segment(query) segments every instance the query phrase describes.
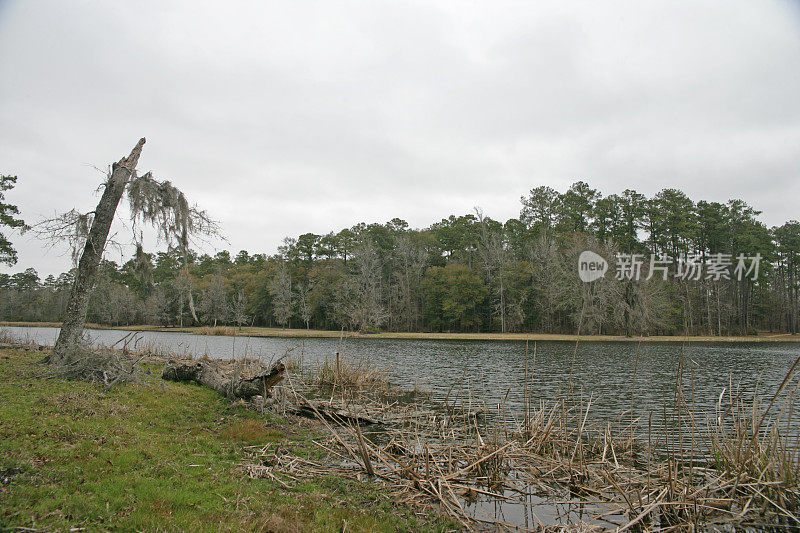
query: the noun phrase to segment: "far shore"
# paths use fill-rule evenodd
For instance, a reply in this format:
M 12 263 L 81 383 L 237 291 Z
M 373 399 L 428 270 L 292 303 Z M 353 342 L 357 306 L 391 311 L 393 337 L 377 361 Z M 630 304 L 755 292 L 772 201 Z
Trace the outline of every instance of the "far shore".
M 336 338 L 340 337 L 355 338 L 438 340 L 533 341 L 640 342 L 671 342 L 676 343 L 695 342 L 800 342 L 800 335 L 794 334 L 762 332 L 752 336 L 635 336 L 555 334 L 537 333 L 459 333 L 419 332 L 385 332 L 370 334 L 346 331 L 257 327 L 244 327 L 235 329 L 237 335 L 253 337 L 306 338 Z M 113 326 L 94 324 L 87 324 L 86 328 L 93 329 L 136 331 L 169 332 L 197 334 L 199 330 L 209 327 L 167 327 L 147 325 Z M 0 327 L 61 327 L 61 322 L 12 322 L 0 321 Z

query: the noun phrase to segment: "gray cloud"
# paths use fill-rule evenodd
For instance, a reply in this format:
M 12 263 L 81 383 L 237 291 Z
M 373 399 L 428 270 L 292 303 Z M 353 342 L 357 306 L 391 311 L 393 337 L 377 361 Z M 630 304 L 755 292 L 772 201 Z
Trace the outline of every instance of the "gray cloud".
M 0 5 L 0 172 L 19 175 L 18 187 L 9 194 L 28 220 L 74 207 L 89 211 L 96 199 L 88 195 L 103 177 L 91 165 L 104 166 L 125 154 L 142 134 L 149 139 L 139 166 L 173 181 L 222 222 L 233 249 L 273 253 L 284 237 L 400 217 L 419 227 L 481 205 L 488 215 L 501 220 L 518 215 L 520 194 L 541 183 L 561 189 L 582 178 L 607 194 L 631 187 L 650 195 L 665 187 L 679 187 L 696 199 L 743 198 L 760 210 L 769 225 L 800 217 L 791 199 L 800 195 L 800 11 L 793 2 L 698 2 L 578 2 L 464 3 L 396 2 L 174 3 L 6 2 Z M 13 270 L 33 266 L 43 273 L 62 271 L 69 261 L 25 237 L 14 237 L 21 261 Z

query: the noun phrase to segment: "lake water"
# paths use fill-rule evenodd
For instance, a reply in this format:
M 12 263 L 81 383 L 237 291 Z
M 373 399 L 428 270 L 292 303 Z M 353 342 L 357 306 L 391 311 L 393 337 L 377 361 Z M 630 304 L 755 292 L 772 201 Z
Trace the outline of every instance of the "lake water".
M 586 400 L 592 398 L 592 418 L 613 420 L 623 410 L 634 409 L 634 413 L 661 426 L 664 407 L 674 404 L 676 376 L 682 360 L 685 394 L 700 420 L 712 414 L 721 392 L 744 390 L 746 399 L 756 390 L 768 402 L 800 354 L 800 344 L 784 342 L 734 343 L 726 342 L 683 345 L 679 343 L 641 342 L 636 365 L 637 342 L 585 342 L 578 345 L 568 341 L 549 341 L 535 343 L 535 366 L 533 341 L 528 345 L 529 393 L 534 401 L 552 399 L 571 386 Z M 508 341 L 471 341 L 344 338 L 341 346 L 344 357 L 368 361 L 377 367 L 386 368 L 389 381 L 406 388 L 419 387 L 439 399 L 470 396 L 493 412 L 501 403 L 510 420 L 518 419 L 521 414 L 526 357 L 526 342 Z M 175 352 L 224 358 L 246 356 L 272 361 L 291 351 L 290 357 L 302 356 L 304 368 L 312 367 L 327 359 L 333 359 L 340 346 L 340 339 L 316 338 L 312 339 L 205 336 L 167 332 L 141 332 L 139 344 L 148 343 Z M 28 328 L 2 327 L 17 337 L 28 337 L 39 343 L 52 345 L 58 333 L 58 328 Z M 94 342 L 111 345 L 129 333 L 118 330 L 87 330 Z M 636 369 L 634 402 L 631 395 L 635 365 Z M 793 415 L 793 420 L 800 423 L 800 415 Z

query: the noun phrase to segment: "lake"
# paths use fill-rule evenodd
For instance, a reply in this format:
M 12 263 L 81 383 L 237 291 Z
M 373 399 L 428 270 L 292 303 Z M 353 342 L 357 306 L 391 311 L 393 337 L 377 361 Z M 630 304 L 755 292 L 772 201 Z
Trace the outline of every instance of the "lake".
M 768 402 L 800 354 L 800 344 L 787 342 L 713 342 L 685 345 L 681 343 L 641 342 L 637 361 L 637 342 L 585 342 L 578 345 L 569 341 L 544 341 L 527 345 L 528 388 L 534 402 L 555 398 L 570 386 L 586 400 L 592 398 L 591 419 L 612 421 L 622 411 L 631 409 L 646 422 L 651 415 L 654 425 L 662 426 L 664 406 L 674 405 L 676 376 L 682 359 L 685 396 L 701 421 L 712 414 L 721 393 L 745 391 L 743 398 L 751 398 L 754 391 Z M 486 406 L 490 412 L 496 412 L 502 403 L 506 421 L 520 419 L 524 394 L 526 343 L 517 341 L 473 341 L 360 338 L 343 338 L 341 348 L 345 358 L 368 361 L 374 366 L 387 369 L 387 377 L 393 383 L 405 388 L 419 387 L 439 399 L 461 397 Z M 225 358 L 247 356 L 272 361 L 290 352 L 290 357 L 302 357 L 304 369 L 335 358 L 341 340 L 330 338 L 281 338 L 204 336 L 173 332 L 141 332 L 139 344 L 147 343 L 179 353 Z M 13 335 L 52 345 L 58 333 L 58 328 L 4 327 Z M 120 330 L 86 330 L 95 343 L 112 345 L 130 332 Z M 634 402 L 632 402 L 632 384 L 636 365 Z M 800 422 L 800 415 L 793 414 L 793 422 Z

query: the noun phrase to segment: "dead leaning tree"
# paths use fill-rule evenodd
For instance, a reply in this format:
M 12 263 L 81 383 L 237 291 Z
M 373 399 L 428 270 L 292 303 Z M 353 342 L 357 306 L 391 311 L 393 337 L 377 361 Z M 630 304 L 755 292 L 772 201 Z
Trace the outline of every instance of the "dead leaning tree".
M 145 141 L 142 137 L 128 156 L 113 164 L 103 188 L 103 193 L 94 213 L 81 214 L 74 210 L 55 218 L 40 222 L 32 229 L 36 234 L 52 242 L 68 241 L 72 247 L 73 259 L 77 261 L 77 271 L 70 294 L 62 326 L 49 362 L 63 374 L 77 378 L 115 382 L 132 374 L 135 370 L 129 361 L 121 361 L 113 349 L 96 350 L 82 345 L 89 300 L 116 211 L 123 196 L 127 193 L 137 248 L 136 259 L 141 260 L 144 255 L 141 245 L 141 236 L 136 239 L 136 226 L 140 223 L 149 224 L 157 230 L 159 238 L 182 254 L 184 272 L 188 278 L 188 258 L 190 239 L 197 235 L 212 236 L 219 235 L 218 226 L 205 212 L 189 204 L 183 193 L 168 181 L 157 181 L 150 172 L 137 176 L 136 167 Z M 279 362 L 269 368 L 258 360 L 247 364 L 214 360 L 192 361 L 173 361 L 168 363 L 162 375 L 164 379 L 180 381 L 193 380 L 210 387 L 231 398 L 267 397 L 272 386 L 283 378 L 285 367 Z M 194 305 L 189 291 L 189 304 L 194 317 Z
M 134 230 L 134 237 L 139 247 L 141 238 L 136 239 L 136 225 L 141 222 L 154 226 L 163 240 L 172 248 L 178 248 L 184 259 L 184 268 L 187 268 L 189 243 L 193 236 L 219 236 L 218 226 L 205 212 L 189 204 L 183 193 L 168 181 L 157 181 L 150 172 L 137 176 L 136 168 L 145 140 L 141 138 L 129 155 L 112 165 L 103 187 L 103 193 L 94 213 L 82 214 L 74 210 L 52 219 L 42 221 L 32 229 L 35 234 L 52 242 L 68 241 L 73 249 L 73 258 L 77 260 L 77 271 L 70 294 L 61 330 L 50 358 L 51 365 L 62 367 L 75 364 L 74 357 L 80 357 L 80 350 L 76 350 L 82 341 L 89 300 L 117 208 L 123 196 L 127 193 Z

